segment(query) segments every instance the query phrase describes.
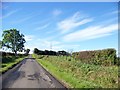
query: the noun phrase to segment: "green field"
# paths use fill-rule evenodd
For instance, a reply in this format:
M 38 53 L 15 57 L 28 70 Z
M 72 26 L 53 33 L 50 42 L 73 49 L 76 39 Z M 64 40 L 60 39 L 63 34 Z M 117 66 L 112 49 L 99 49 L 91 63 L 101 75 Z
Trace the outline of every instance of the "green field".
M 78 60 L 74 60 L 73 58 L 69 56 L 70 57 L 62 56 L 42 56 L 34 54 L 33 53 L 33 57 L 36 58 L 37 61 L 53 75 L 59 80 L 63 82 L 61 83 L 64 83 L 67 87 L 71 88 L 75 87 L 73 88 L 117 88 L 118 86 L 118 67 L 116 66 L 111 66 L 107 67 L 98 65 L 87 64 L 83 63 Z
M 1 68 L 0 69 L 0 73 L 3 73 L 7 71 L 15 65 L 17 64 L 25 58 L 25 56 L 20 57 L 19 55 L 18 57 L 12 56 L 9 56 L 5 57 L 1 57 L 2 61 L 5 60 L 3 61 L 7 61 L 5 63 L 1 62 L 0 61 Z

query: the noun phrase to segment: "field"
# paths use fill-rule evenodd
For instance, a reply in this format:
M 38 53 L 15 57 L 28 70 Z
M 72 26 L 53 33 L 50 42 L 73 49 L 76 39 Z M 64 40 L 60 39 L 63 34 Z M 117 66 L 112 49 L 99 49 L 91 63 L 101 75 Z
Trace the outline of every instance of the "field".
M 72 88 L 117 88 L 118 86 L 118 67 L 114 65 L 112 66 L 104 66 L 100 65 L 88 64 L 84 63 L 79 60 L 76 60 L 69 56 L 49 56 L 45 55 L 47 56 L 33 54 L 33 58 L 34 56 L 38 62 L 39 63 L 45 68 L 53 75 L 59 80 L 63 82 L 61 83 L 64 83 L 67 87 Z
M 0 62 L 1 68 L 0 69 L 0 73 L 3 73 L 7 71 L 14 66 L 24 59 L 26 57 L 23 55 L 19 55 L 15 57 L 15 55 L 14 54 L 10 55 L 6 55 L 6 54 L 7 53 L 3 52 L 4 53 L 3 55 L 1 51 L 2 56 L 1 54 L 0 56 L 0 60 L 1 58 L 2 62 Z M 11 53 L 10 52 L 10 54 L 11 54 Z

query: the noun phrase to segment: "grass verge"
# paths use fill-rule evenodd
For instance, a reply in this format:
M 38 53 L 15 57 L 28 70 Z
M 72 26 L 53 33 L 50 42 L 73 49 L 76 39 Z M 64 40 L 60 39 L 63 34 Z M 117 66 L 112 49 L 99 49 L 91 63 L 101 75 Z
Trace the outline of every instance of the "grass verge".
M 10 59 L 12 59 L 10 62 L 7 62 L 7 63 L 1 63 L 2 66 L 1 66 L 1 68 L 0 68 L 0 73 L 2 73 L 2 74 L 4 73 L 20 62 L 19 62 L 22 61 L 25 57 L 19 57 L 19 58 L 12 57 Z M 7 58 L 9 58 L 9 57 L 5 58 L 7 60 Z M 2 58 L 3 59 L 3 58 Z M 9 60 L 9 59 L 8 60 Z
M 73 88 L 117 88 L 118 86 L 118 68 L 117 66 L 113 66 L 107 67 L 97 65 L 87 64 L 83 63 L 79 61 L 77 61 L 70 57 L 66 57 L 60 56 L 59 57 L 55 56 L 43 56 L 33 55 L 34 59 L 35 57 L 38 63 L 39 63 L 46 69 L 54 76 L 59 80 L 63 80 L 61 81 L 64 82 L 68 87 Z

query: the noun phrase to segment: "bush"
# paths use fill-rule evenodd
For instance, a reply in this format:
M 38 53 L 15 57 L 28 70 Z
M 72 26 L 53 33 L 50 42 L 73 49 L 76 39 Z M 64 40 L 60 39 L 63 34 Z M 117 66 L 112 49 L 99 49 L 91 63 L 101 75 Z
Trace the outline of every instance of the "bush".
M 85 63 L 88 63 L 98 65 L 103 65 L 107 66 L 114 65 L 118 62 L 116 58 L 116 50 L 114 49 L 105 49 L 101 50 L 87 51 L 77 52 L 73 53 L 73 57 L 75 57 L 75 59 L 78 59 Z
M 25 54 L 18 54 L 16 57 L 14 53 L 6 52 L 0 52 L 1 55 L 0 60 L 2 60 L 2 63 L 5 63 L 14 62 L 15 59 L 25 56 Z

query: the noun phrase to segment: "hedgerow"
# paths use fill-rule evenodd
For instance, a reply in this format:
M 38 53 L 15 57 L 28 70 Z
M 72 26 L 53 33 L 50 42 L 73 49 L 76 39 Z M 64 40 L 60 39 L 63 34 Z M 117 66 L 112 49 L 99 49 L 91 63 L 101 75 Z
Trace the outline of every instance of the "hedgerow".
M 111 48 L 109 49 L 97 50 L 91 51 L 87 51 L 75 52 L 73 53 L 73 57 L 77 60 L 81 60 L 82 62 L 91 64 L 100 65 L 110 66 L 113 65 L 118 65 L 118 60 L 116 56 L 116 50 Z

